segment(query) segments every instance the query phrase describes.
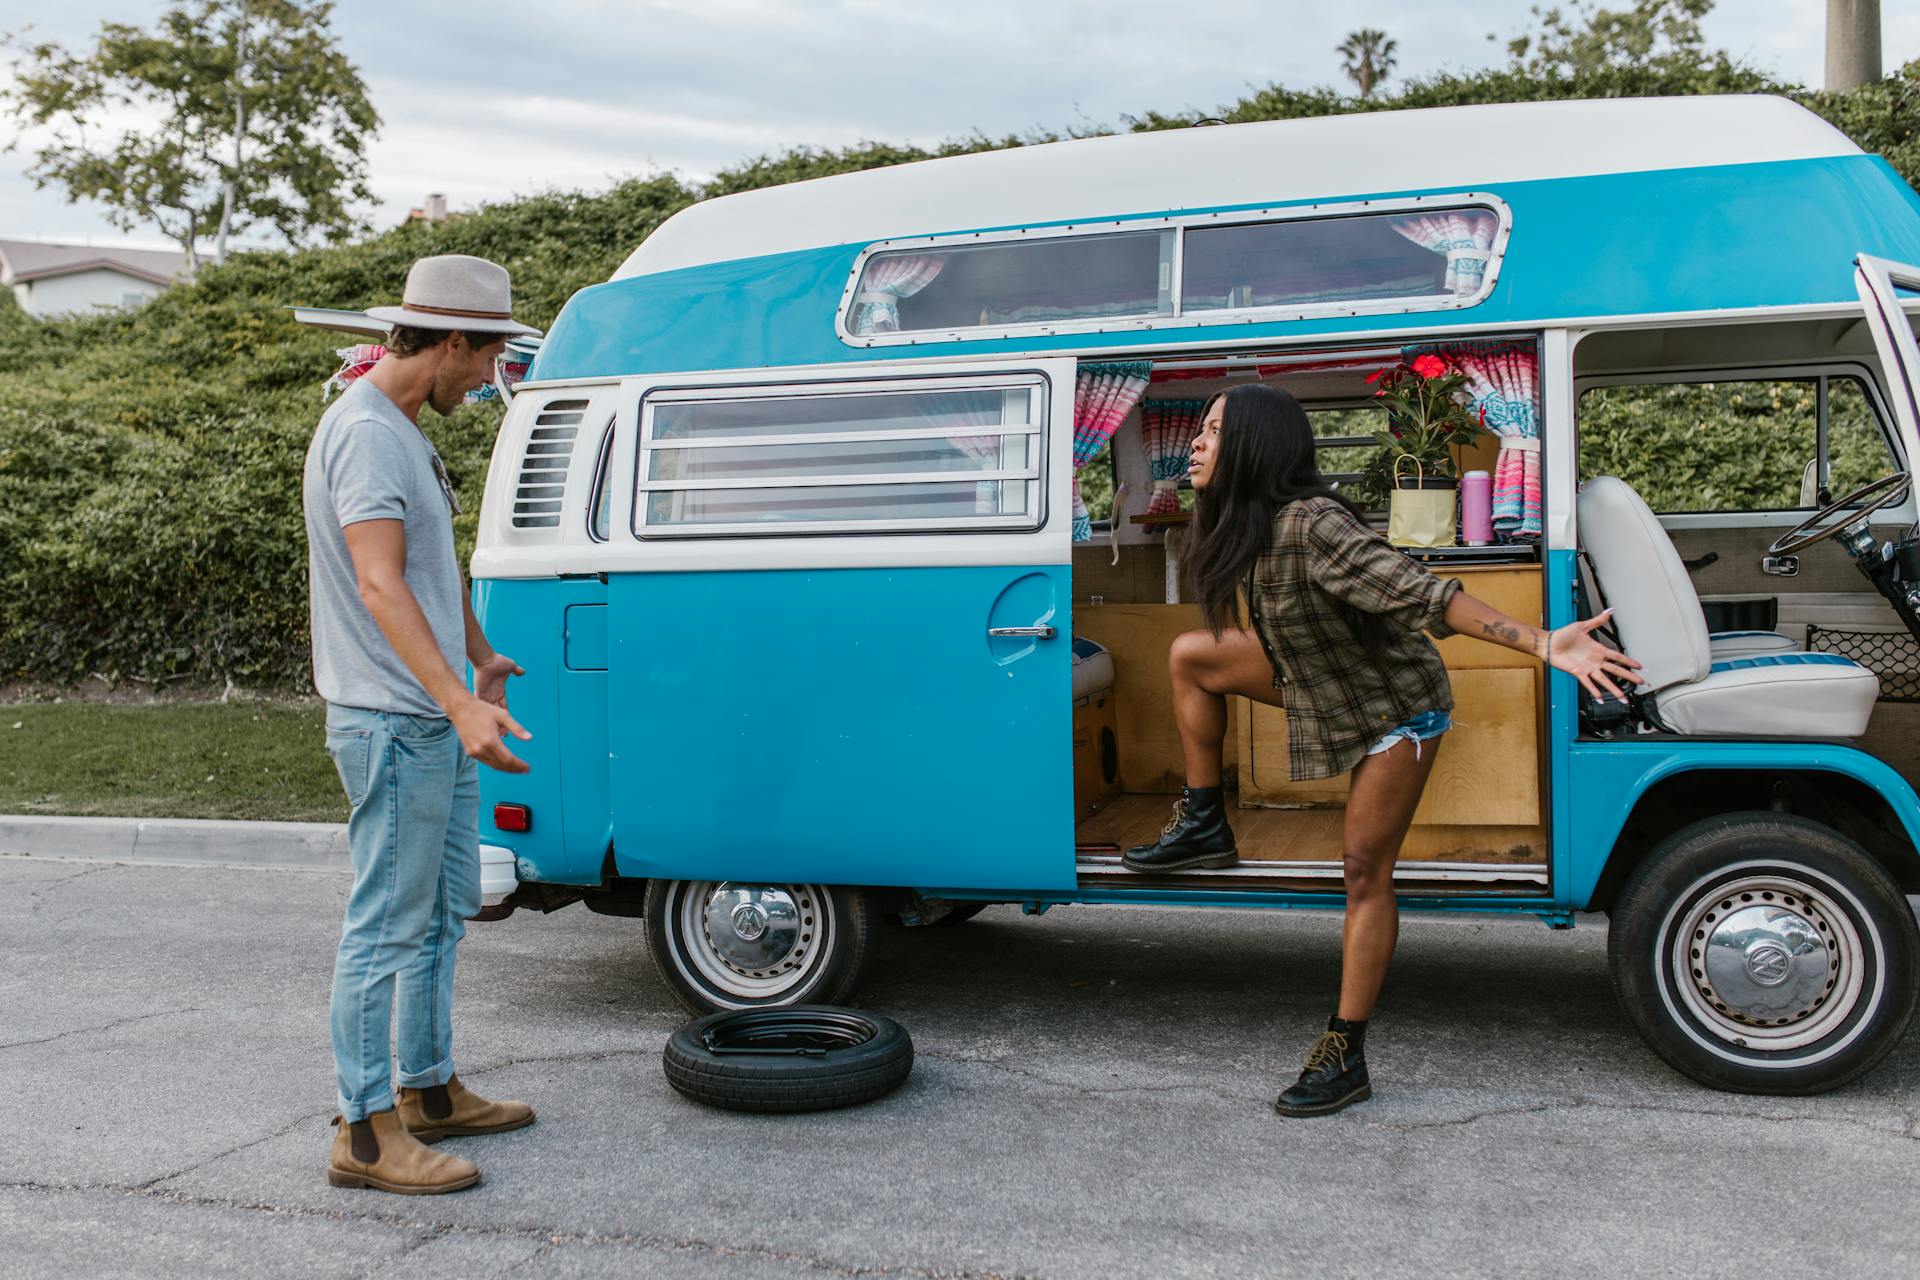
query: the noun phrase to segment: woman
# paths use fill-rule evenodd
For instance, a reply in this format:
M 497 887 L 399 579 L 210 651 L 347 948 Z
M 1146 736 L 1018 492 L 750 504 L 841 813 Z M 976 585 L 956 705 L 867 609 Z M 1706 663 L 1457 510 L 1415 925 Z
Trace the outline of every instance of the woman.
M 1458 632 L 1532 654 L 1573 675 L 1594 695 L 1618 693 L 1615 681 L 1637 684 L 1638 663 L 1592 639 L 1606 614 L 1549 633 L 1500 613 L 1391 548 L 1319 474 L 1307 415 L 1289 392 L 1258 384 L 1238 387 L 1212 400 L 1193 445 L 1190 475 L 1197 497 L 1193 534 L 1186 558 L 1208 630 L 1181 634 L 1170 650 L 1174 713 L 1183 746 L 1186 786 L 1159 841 L 1131 849 L 1122 860 L 1130 870 L 1153 873 L 1231 866 L 1238 858 L 1222 792 L 1222 746 L 1227 725 L 1226 695 L 1237 694 L 1287 709 L 1290 775 L 1297 781 L 1353 773 L 1342 833 L 1346 910 L 1338 1012 L 1307 1056 L 1301 1076 L 1274 1104 L 1290 1117 L 1328 1114 L 1371 1096 L 1363 1038 L 1398 936 L 1393 867 L 1449 723 L 1452 695 L 1442 659 L 1423 631 L 1442 637 Z M 1251 626 L 1241 627 L 1238 594 L 1245 590 Z

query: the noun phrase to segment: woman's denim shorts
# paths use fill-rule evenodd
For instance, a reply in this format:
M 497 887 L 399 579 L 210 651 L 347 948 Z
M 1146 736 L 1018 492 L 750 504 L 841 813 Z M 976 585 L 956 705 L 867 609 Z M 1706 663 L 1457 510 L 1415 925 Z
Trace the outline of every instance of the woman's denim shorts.
M 1419 744 L 1448 732 L 1452 726 L 1450 715 L 1446 710 L 1434 709 L 1414 716 L 1392 729 L 1368 749 L 1367 756 L 1384 753 L 1403 741 L 1412 741 L 1416 747 L 1416 759 L 1419 753 Z

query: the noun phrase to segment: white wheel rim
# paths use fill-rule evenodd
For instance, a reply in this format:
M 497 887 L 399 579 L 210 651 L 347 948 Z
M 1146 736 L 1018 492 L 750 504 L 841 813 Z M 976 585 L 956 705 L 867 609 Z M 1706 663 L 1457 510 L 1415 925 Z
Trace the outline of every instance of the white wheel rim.
M 1665 967 L 1660 988 L 1662 1001 L 1689 1039 L 1718 1056 L 1745 1065 L 1784 1069 L 1813 1065 L 1838 1053 L 1864 1033 L 1871 1019 L 1864 1015 L 1840 1033 L 1863 999 L 1877 1003 L 1886 984 L 1884 950 L 1878 935 L 1859 925 L 1869 919 L 1861 902 L 1843 887 L 1799 869 L 1774 862 L 1753 862 L 1722 868 L 1698 880 L 1679 896 L 1661 923 L 1656 964 Z M 1830 967 L 1818 999 L 1804 1009 L 1784 1010 L 1785 1020 L 1760 1016 L 1724 998 L 1694 952 L 1731 916 L 1760 906 L 1784 908 L 1812 924 Z M 1798 1056 L 1755 1062 L 1754 1053 L 1785 1054 L 1812 1049 Z M 1770 957 L 1755 955 L 1756 967 Z
M 819 885 L 745 886 L 734 882 L 676 882 L 665 922 L 674 962 L 710 1000 L 727 1008 L 775 1002 L 812 985 L 831 955 L 837 935 L 837 923 L 831 895 Z M 750 967 L 728 957 L 733 939 L 715 939 L 710 932 L 709 903 L 719 895 L 742 889 L 759 890 L 790 898 L 796 910 L 794 944 L 785 954 L 761 959 Z

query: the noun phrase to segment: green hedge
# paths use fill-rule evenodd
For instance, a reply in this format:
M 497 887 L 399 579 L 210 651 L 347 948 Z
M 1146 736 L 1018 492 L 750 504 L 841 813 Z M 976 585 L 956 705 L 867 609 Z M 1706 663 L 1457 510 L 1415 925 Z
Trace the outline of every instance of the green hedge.
M 1052 138 L 965 138 L 932 150 L 868 144 L 841 150 L 804 149 L 748 162 L 696 191 L 669 177 L 627 182 L 599 195 L 549 194 L 490 207 L 441 226 L 406 225 L 350 246 L 302 252 L 245 254 L 131 313 L 49 323 L 25 317 L 0 290 L 0 676 L 71 682 L 89 675 L 297 690 L 308 687 L 304 535 L 299 496 L 303 452 L 322 405 L 318 389 L 348 337 L 305 331 L 287 318 L 287 303 L 359 307 L 399 296 L 408 264 L 427 253 L 462 252 L 492 257 L 513 271 L 520 313 L 544 328 L 574 290 L 604 278 L 663 219 L 696 198 L 812 177 Z M 1367 103 L 1324 91 L 1262 90 L 1213 114 L 1231 120 L 1273 119 L 1349 111 L 1535 99 L 1781 89 L 1755 74 L 1720 62 L 1684 78 L 1631 72 L 1540 82 L 1505 71 L 1429 78 Z M 1801 100 L 1892 161 L 1911 182 L 1920 174 L 1920 62 L 1879 84 L 1845 96 L 1801 94 Z M 430 426 L 469 508 L 458 525 L 465 554 L 499 409 L 478 406 Z M 1180 128 L 1198 118 L 1152 114 L 1125 122 L 1132 129 Z

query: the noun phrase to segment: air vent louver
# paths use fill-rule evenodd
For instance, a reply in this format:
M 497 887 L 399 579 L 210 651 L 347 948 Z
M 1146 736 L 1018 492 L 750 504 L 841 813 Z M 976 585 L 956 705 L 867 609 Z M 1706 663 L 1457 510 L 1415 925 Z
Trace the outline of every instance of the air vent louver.
M 588 402 L 585 398 L 549 401 L 537 415 L 517 474 L 511 520 L 512 527 L 524 529 L 557 528 L 560 524 L 567 476 L 575 441 Z

